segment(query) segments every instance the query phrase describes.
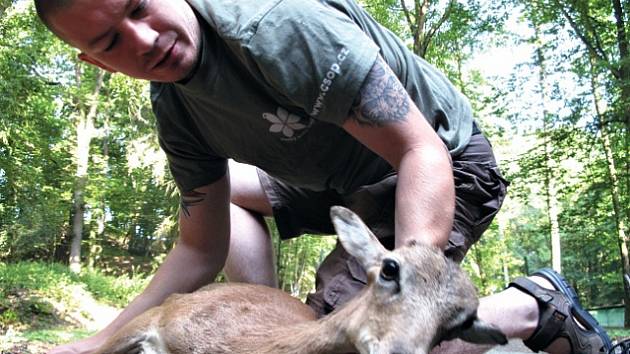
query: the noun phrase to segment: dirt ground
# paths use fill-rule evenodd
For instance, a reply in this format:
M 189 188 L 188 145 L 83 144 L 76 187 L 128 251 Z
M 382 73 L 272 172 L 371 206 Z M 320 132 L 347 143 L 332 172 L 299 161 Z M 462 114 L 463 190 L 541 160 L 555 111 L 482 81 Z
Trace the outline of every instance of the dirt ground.
M 48 349 L 50 349 L 51 345 L 42 343 L 26 343 L 22 343 L 16 344 L 12 346 L 6 350 L 0 350 L 0 354 L 45 354 Z

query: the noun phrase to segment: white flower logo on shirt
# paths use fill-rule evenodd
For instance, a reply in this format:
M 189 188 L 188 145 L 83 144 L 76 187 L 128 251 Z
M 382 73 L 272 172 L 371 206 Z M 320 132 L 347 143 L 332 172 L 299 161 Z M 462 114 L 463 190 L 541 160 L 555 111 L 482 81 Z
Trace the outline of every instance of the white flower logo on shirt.
M 307 125 L 301 122 L 302 119 L 303 118 L 295 114 L 289 112 L 285 109 L 278 106 L 276 114 L 270 113 L 263 113 L 263 118 L 273 124 L 268 130 L 273 133 L 281 133 L 287 138 L 292 138 L 294 135 L 296 130 L 301 130 L 307 127 Z

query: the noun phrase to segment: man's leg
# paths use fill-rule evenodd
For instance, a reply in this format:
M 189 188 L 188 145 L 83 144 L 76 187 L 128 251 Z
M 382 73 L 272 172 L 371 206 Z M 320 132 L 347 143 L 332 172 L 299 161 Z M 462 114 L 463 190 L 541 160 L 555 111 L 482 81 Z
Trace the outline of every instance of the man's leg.
M 231 281 L 243 281 L 273 285 L 277 283 L 273 262 L 272 244 L 263 217 L 273 216 L 281 239 L 285 240 L 305 234 L 335 234 L 329 214 L 330 206 L 343 204 L 338 194 L 333 191 L 316 192 L 291 186 L 272 177 L 252 166 L 230 161 L 231 202 L 232 232 L 231 247 L 226 266 L 224 270 Z
M 508 338 L 519 338 L 523 340 L 529 339 L 537 328 L 540 314 L 539 306 L 533 297 L 515 288 L 511 287 L 501 292 L 480 299 L 480 305 L 478 309 L 478 314 L 481 319 L 494 325 L 505 333 Z M 431 354 L 464 353 L 474 354 L 484 353 L 493 347 L 489 346 L 475 345 L 458 340 L 443 343 L 443 344 L 433 350 Z M 571 346 L 566 338 L 560 337 L 552 342 L 550 346 L 545 348 L 545 352 L 553 354 L 566 354 L 571 353 Z M 541 286 L 548 289 L 554 289 L 553 285 L 544 278 L 535 276 L 529 278 Z
M 231 232 L 230 249 L 224 270 L 229 280 L 235 282 L 243 282 L 277 287 L 277 279 L 273 259 L 273 249 L 270 235 L 263 217 L 272 215 L 271 207 L 261 187 L 255 167 L 230 161 L 229 165 L 231 189 Z

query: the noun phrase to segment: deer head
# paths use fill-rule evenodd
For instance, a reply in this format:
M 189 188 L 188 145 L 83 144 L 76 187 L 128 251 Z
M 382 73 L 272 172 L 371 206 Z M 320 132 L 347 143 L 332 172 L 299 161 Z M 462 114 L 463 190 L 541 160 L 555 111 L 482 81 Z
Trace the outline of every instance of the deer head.
M 476 291 L 470 280 L 456 263 L 446 258 L 441 250 L 435 247 L 414 242 L 393 251 L 386 250 L 359 217 L 349 210 L 342 207 L 332 207 L 331 217 L 340 240 L 347 252 L 358 259 L 368 274 L 368 289 L 344 308 L 349 319 L 345 329 L 350 340 L 360 353 L 405 354 L 415 354 L 426 353 L 443 340 L 459 338 L 469 342 L 488 344 L 504 344 L 508 341 L 502 332 L 477 318 L 478 301 Z

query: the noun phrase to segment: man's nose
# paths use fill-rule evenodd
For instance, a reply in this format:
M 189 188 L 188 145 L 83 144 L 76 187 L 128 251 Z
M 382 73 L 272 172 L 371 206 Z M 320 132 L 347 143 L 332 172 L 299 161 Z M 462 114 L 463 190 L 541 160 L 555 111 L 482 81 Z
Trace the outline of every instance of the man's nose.
M 142 21 L 137 21 L 129 19 L 123 23 L 124 30 L 128 35 L 130 39 L 130 43 L 132 46 L 131 50 L 135 52 L 138 56 L 143 56 L 150 53 L 155 48 L 159 33 L 153 29 L 150 25 Z

